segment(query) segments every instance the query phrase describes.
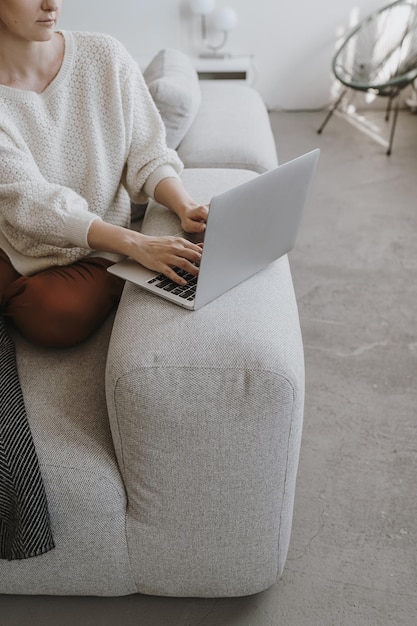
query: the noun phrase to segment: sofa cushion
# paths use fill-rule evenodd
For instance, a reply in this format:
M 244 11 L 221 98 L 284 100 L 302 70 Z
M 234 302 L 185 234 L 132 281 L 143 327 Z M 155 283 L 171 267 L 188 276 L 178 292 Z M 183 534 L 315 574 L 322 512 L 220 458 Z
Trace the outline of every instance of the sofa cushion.
M 259 93 L 248 85 L 231 81 L 209 81 L 201 81 L 201 104 L 195 119 L 183 141 L 178 148 L 178 153 L 187 168 L 228 168 L 252 170 L 260 174 L 277 166 L 276 148 L 266 107 Z
M 28 343 L 18 333 L 14 334 L 18 370 L 29 422 L 33 436 L 47 497 L 55 548 L 46 554 L 34 558 L 12 561 L 0 560 L 0 589 L 3 594 L 11 593 L 53 595 L 120 595 L 134 593 L 136 589 L 131 577 L 125 531 L 126 495 L 115 457 L 107 415 L 104 385 L 104 374 L 109 338 L 113 321 L 111 317 L 92 337 L 78 346 L 66 350 L 41 348 Z
M 192 124 L 200 105 L 201 95 L 198 76 L 190 58 L 181 51 L 173 49 L 164 49 L 157 54 L 144 71 L 144 78 L 165 124 L 167 136 L 167 143 L 169 147 L 176 149 Z

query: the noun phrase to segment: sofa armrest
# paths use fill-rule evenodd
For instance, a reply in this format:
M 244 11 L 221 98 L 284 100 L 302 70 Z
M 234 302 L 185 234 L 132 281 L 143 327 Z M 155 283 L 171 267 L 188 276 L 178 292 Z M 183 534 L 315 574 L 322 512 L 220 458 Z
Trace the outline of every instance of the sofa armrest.
M 127 283 L 116 317 L 109 349 L 106 382 L 109 416 L 117 457 L 128 495 L 127 534 L 133 574 L 140 592 L 157 595 L 192 596 L 235 596 L 256 593 L 272 585 L 283 568 L 289 543 L 302 423 L 304 390 L 304 363 L 297 309 L 287 257 L 283 258 L 195 313 L 189 312 Z M 149 233 L 178 232 L 176 217 L 152 202 L 145 217 L 144 230 Z M 208 189 L 216 172 L 202 171 L 195 174 L 200 181 L 199 187 Z M 244 174 L 229 171 L 228 186 L 241 180 Z

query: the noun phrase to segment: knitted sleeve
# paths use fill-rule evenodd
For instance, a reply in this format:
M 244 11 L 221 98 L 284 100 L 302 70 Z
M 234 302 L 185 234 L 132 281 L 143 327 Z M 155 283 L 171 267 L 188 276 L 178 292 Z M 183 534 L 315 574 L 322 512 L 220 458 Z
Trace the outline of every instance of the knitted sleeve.
M 13 136 L 13 129 L 9 134 L 4 126 L 0 130 L 0 230 L 5 251 L 10 247 L 22 255 L 30 257 L 54 257 L 58 249 L 67 248 L 67 261 L 76 260 L 85 254 L 85 249 L 90 250 L 86 236 L 89 226 L 98 217 L 88 211 L 87 202 L 72 189 L 48 182 L 41 173 L 26 145 L 19 145 L 19 138 Z
M 127 62 L 128 73 L 123 86 L 123 97 L 126 121 L 130 147 L 124 175 L 124 183 L 133 202 L 142 202 L 148 197 L 142 189 L 151 176 L 152 185 L 148 185 L 146 189 L 151 195 L 159 181 L 167 176 L 178 176 L 183 169 L 183 165 L 175 151 L 167 147 L 165 128 L 161 117 L 151 96 L 138 65 L 129 57 L 130 61 Z

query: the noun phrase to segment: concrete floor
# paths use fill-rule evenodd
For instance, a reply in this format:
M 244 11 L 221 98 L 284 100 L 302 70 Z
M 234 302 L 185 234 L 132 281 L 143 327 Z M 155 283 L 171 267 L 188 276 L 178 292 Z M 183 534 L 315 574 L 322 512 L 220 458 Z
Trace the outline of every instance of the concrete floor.
M 296 249 L 290 255 L 305 345 L 307 388 L 304 428 L 291 545 L 284 574 L 274 587 L 256 596 L 238 599 L 179 599 L 132 596 L 121 598 L 0 597 L 0 626 L 80 625 L 201 626 L 412 626 L 417 623 L 417 335 L 416 331 L 417 279 L 417 117 L 406 111 L 400 113 L 392 157 L 385 156 L 383 148 L 340 118 L 333 118 L 321 137 L 315 133 L 324 113 L 270 113 L 281 163 L 318 145 L 322 150 L 318 173 Z M 384 124 L 381 113 L 372 113 L 374 121 Z

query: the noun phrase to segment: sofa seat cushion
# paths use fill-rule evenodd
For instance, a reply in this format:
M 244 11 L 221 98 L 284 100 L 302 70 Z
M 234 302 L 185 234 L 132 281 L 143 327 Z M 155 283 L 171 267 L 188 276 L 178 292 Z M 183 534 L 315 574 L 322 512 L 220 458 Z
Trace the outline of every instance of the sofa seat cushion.
M 125 533 L 126 494 L 117 465 L 110 433 L 105 400 L 104 375 L 108 343 L 113 320 L 109 318 L 104 326 L 91 338 L 78 347 L 66 350 L 43 349 L 30 344 L 14 332 L 18 369 L 28 417 L 39 461 L 47 498 L 55 549 L 41 556 L 19 561 L 0 561 L 0 590 L 4 593 L 75 595 L 116 595 L 132 593 L 135 589 L 129 574 L 130 569 Z
M 266 108 L 259 93 L 245 84 L 233 84 L 223 81 L 200 81 L 202 98 L 198 113 L 186 136 L 178 147 L 178 153 L 187 168 L 230 168 L 252 170 L 259 173 L 272 169 L 277 165 L 276 149 Z

